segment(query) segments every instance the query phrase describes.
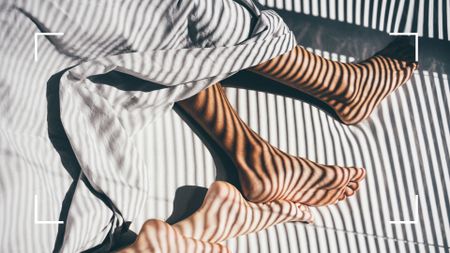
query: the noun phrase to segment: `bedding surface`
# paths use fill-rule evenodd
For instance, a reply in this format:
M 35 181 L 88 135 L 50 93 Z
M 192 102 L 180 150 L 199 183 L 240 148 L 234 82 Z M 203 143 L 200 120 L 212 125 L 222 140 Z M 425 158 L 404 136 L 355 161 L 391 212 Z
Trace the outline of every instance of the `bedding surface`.
M 4 153 L 1 176 L 6 214 L 2 216 L 3 222 L 9 224 L 10 231 L 3 231 L 4 250 L 24 252 L 37 251 L 80 252 L 101 244 L 111 242 L 113 235 L 123 230 L 136 219 L 144 207 L 151 186 L 148 167 L 136 148 L 133 136 L 146 125 L 170 109 L 174 102 L 188 97 L 238 71 L 258 64 L 288 51 L 296 44 L 293 35 L 275 11 L 260 11 L 252 1 L 243 0 L 153 1 L 116 0 L 112 1 L 7 1 L 2 3 L 1 13 L 3 42 L 1 48 L 2 67 L 0 71 L 4 99 L 2 103 L 2 149 Z M 126 74 L 142 81 L 144 87 L 135 87 L 126 83 L 109 83 L 116 73 Z M 64 224 L 42 224 L 41 219 L 63 220 Z M 16 244 L 25 233 L 30 242 L 25 244 Z M 35 217 L 31 216 L 33 203 L 30 199 L 35 201 Z M 11 219 L 18 212 L 25 217 Z
M 357 196 L 337 205 L 314 209 L 317 224 L 309 225 L 289 223 L 226 242 L 234 252 L 448 252 L 450 237 L 450 125 L 450 100 L 448 26 L 448 4 L 444 1 L 372 1 L 261 1 L 265 5 L 279 10 L 260 12 L 250 1 L 206 1 L 200 15 L 194 15 L 188 19 L 198 26 L 221 23 L 212 21 L 215 8 L 241 13 L 231 26 L 234 30 L 227 34 L 229 27 L 212 26 L 220 31 L 211 42 L 200 33 L 194 36 L 181 28 L 193 24 L 171 23 L 181 29 L 172 36 L 142 32 L 164 22 L 170 1 L 144 5 L 137 1 L 91 1 L 70 1 L 58 3 L 51 1 L 7 1 L 0 4 L 1 35 L 0 54 L 0 225 L 0 252 L 80 252 L 109 240 L 109 235 L 127 226 L 126 221 L 132 221 L 130 229 L 136 232 L 147 218 L 171 218 L 181 199 L 194 196 L 192 190 L 207 187 L 216 179 L 226 179 L 222 172 L 227 163 L 204 143 L 171 108 L 174 101 L 193 95 L 201 89 L 242 69 L 289 50 L 296 41 L 318 54 L 340 61 L 353 61 L 363 59 L 380 49 L 392 38 L 382 31 L 401 32 L 420 31 L 420 67 L 411 80 L 383 102 L 370 118 L 357 126 L 345 126 L 318 108 L 294 98 L 274 95 L 268 92 L 227 88 L 227 95 L 243 119 L 264 138 L 284 151 L 327 164 L 364 166 L 369 174 Z M 229 86 L 242 82 L 271 82 L 245 73 L 240 73 L 222 82 Z M 183 1 L 175 15 L 188 15 L 188 9 L 200 1 Z M 196 45 L 216 48 L 207 53 L 187 49 Z M 34 35 L 44 32 L 64 33 L 56 36 Z M 198 68 L 198 72 L 184 70 L 186 65 Z M 246 54 L 248 60 L 240 62 L 234 60 Z M 413 221 L 406 224 L 392 224 L 391 221 Z M 154 9 L 153 20 L 145 13 Z M 125 82 L 117 72 L 128 74 Z M 254 27 L 241 30 L 235 34 L 236 27 Z M 428 20 L 423 27 L 417 20 Z M 428 8 L 423 16 L 421 5 Z

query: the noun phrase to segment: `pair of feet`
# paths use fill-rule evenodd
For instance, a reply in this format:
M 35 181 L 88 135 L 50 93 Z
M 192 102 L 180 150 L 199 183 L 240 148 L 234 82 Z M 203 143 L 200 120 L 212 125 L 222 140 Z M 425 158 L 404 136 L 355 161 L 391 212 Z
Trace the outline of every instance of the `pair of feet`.
M 303 158 L 292 156 L 272 146 L 251 130 L 239 117 L 228 102 L 222 91 L 217 90 L 205 98 L 202 106 L 202 95 L 191 99 L 190 105 L 212 115 L 223 115 L 226 119 L 207 120 L 208 116 L 205 117 L 183 106 L 198 122 L 200 121 L 210 134 L 226 151 L 234 160 L 238 170 L 244 196 L 255 202 L 263 202 L 281 199 L 312 206 L 319 206 L 332 204 L 351 196 L 359 189 L 359 183 L 365 176 L 365 170 L 361 168 L 321 165 Z M 342 122 L 346 124 L 357 124 L 368 117 L 383 99 L 409 80 L 418 65 L 414 60 L 414 49 L 406 39 L 396 39 L 385 48 L 370 58 L 359 63 L 342 63 L 329 60 L 314 54 L 299 46 L 295 47 L 292 51 L 261 64 L 250 70 L 256 73 L 277 81 L 273 85 L 286 85 L 301 93 L 306 93 L 322 101 L 331 107 Z M 214 108 L 206 108 L 203 104 L 209 104 Z M 239 140 L 237 144 L 231 140 Z
M 221 86 L 216 84 L 201 92 L 192 98 L 179 102 L 179 106 L 186 116 L 190 117 L 203 131 L 208 134 L 231 159 L 238 173 L 242 192 L 247 200 L 257 203 L 262 203 L 279 200 L 285 200 L 300 204 L 311 206 L 320 206 L 332 204 L 351 196 L 358 190 L 360 182 L 365 176 L 365 170 L 361 168 L 322 165 L 303 158 L 290 155 L 273 146 L 263 139 L 243 122 L 228 101 Z
M 238 172 L 244 198 L 236 188 L 224 182 L 216 182 L 210 188 L 202 206 L 193 216 L 172 226 L 157 220 L 150 220 L 143 227 L 135 244 L 131 247 L 129 252 L 228 252 L 228 249 L 217 243 L 229 238 L 248 233 L 258 231 L 270 225 L 288 221 L 312 222 L 312 217 L 307 206 L 319 206 L 333 204 L 355 194 L 366 171 L 362 168 L 321 165 L 303 158 L 292 156 L 272 146 L 253 131 L 242 121 L 229 103 L 220 85 L 217 84 L 184 101 L 178 103 L 181 109 L 203 129 L 232 159 Z M 374 56 L 363 62 L 346 64 L 330 61 L 315 55 L 302 48 L 298 47 L 286 54 L 259 65 L 250 70 L 275 80 L 281 85 L 286 85 L 300 92 L 309 94 L 328 104 L 336 113 L 342 122 L 348 124 L 355 124 L 367 118 L 381 101 L 410 78 L 417 64 L 406 59 L 414 53 L 412 47 L 396 41 Z
M 254 232 L 260 231 L 270 226 L 284 222 L 298 222 L 313 223 L 313 218 L 307 206 L 284 200 L 278 200 L 268 203 L 260 203 L 258 204 L 247 201 L 233 185 L 222 181 L 216 181 L 209 188 L 202 205 L 193 215 L 173 225 L 170 225 L 163 221 L 154 219 L 146 221 L 142 228 L 134 244 L 119 252 L 124 253 L 136 253 L 140 252 L 165 253 L 231 252 L 228 248 L 220 243 L 228 239 Z
M 278 200 L 286 200 L 310 206 L 319 206 L 332 204 L 351 196 L 358 190 L 360 181 L 365 177 L 365 170 L 361 168 L 321 165 L 303 158 L 292 156 L 271 145 L 248 127 L 240 118 L 229 102 L 220 85 L 216 84 L 189 99 L 178 102 L 179 107 L 218 144 L 233 161 L 238 172 L 243 194 L 250 201 L 260 203 Z M 418 64 L 411 61 L 415 49 L 404 40 L 396 40 L 372 57 L 360 63 L 341 63 L 328 60 L 313 54 L 299 46 L 287 53 L 254 67 L 251 71 L 268 77 L 276 81 L 273 85 L 287 85 L 302 93 L 307 93 L 325 102 L 334 110 L 344 123 L 354 124 L 366 119 L 382 100 L 410 78 Z

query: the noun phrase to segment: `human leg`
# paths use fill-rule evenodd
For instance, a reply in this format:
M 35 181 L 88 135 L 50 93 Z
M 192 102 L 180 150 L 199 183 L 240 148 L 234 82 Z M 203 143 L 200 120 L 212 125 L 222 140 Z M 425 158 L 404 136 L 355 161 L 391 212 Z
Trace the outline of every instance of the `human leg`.
M 360 63 L 342 63 L 326 59 L 310 52 L 301 46 L 297 46 L 289 52 L 268 61 L 260 64 L 250 70 L 302 92 L 313 96 L 329 105 L 336 113 L 342 122 L 348 124 L 355 124 L 367 118 L 383 99 L 411 78 L 413 72 L 417 67 L 417 63 L 409 60 L 414 52 L 414 48 L 402 40 L 396 40 L 374 56 Z
M 359 182 L 365 177 L 365 170 L 360 168 L 322 165 L 300 157 L 292 156 L 271 145 L 252 130 L 240 119 L 236 111 L 232 108 L 225 95 L 220 84 L 216 84 L 188 99 L 178 102 L 179 107 L 203 129 L 232 159 L 237 169 L 244 196 L 249 200 L 255 202 L 264 202 L 283 199 L 298 203 L 317 206 L 331 204 L 350 196 L 359 188 Z

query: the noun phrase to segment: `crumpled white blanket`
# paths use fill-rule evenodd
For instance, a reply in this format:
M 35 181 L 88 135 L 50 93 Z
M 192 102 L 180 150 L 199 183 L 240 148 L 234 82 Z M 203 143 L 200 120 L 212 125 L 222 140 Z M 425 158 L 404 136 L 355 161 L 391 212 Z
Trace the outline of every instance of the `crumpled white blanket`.
M 259 10 L 251 0 L 175 0 L 141 1 L 124 0 L 100 1 L 20 1 L 6 6 L 17 13 L 23 14 L 43 32 L 61 32 L 64 36 L 46 37 L 63 56 L 76 65 L 65 72 L 60 79 L 59 96 L 61 121 L 82 172 L 73 196 L 65 223 L 64 239 L 60 248 L 62 252 L 79 252 L 100 244 L 105 237 L 126 221 L 132 221 L 142 210 L 150 186 L 146 166 L 136 149 L 132 138 L 135 133 L 157 117 L 171 109 L 173 103 L 194 95 L 203 89 L 239 71 L 256 65 L 288 51 L 296 44 L 293 35 L 280 17 L 273 11 Z M 151 91 L 129 90 L 91 81 L 93 76 L 105 75 L 113 71 L 125 73 L 159 86 Z M 113 209 L 88 192 L 86 184 L 110 199 Z M 40 54 L 48 63 L 52 61 L 51 54 L 47 57 L 43 50 Z

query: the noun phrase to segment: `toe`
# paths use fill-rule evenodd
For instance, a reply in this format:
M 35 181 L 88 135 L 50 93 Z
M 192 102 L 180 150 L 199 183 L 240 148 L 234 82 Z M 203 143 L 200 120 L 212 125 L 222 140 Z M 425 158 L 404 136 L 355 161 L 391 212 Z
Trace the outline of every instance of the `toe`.
M 349 197 L 353 196 L 359 188 L 360 184 L 356 182 L 349 182 L 349 183 L 345 189 L 343 195 L 348 198 Z
M 409 64 L 409 68 L 410 67 L 414 70 L 412 71 L 417 70 L 418 66 L 419 66 L 418 62 L 412 62 Z
M 346 187 L 344 187 L 338 191 L 334 194 L 336 196 L 331 200 L 333 201 L 329 201 L 329 204 L 334 204 L 338 203 L 338 202 L 346 199 L 345 191 Z
M 360 182 L 361 181 L 365 178 L 366 174 L 366 170 L 363 168 L 353 168 L 352 170 L 352 174 L 353 174 L 350 181 L 356 182 Z
M 413 75 L 415 70 L 417 70 L 418 66 L 418 63 L 416 62 L 411 62 L 413 63 L 409 63 L 408 66 L 408 80 L 410 80 Z
M 346 187 L 345 190 L 344 194 L 348 197 L 352 196 L 355 192 L 354 190 L 349 187 Z
M 337 201 L 342 201 L 346 199 L 347 197 L 346 192 L 348 187 L 347 186 L 345 187 L 341 190 L 340 191 L 335 203 L 339 202 Z
M 397 85 L 397 87 L 399 87 L 403 85 L 409 81 L 413 75 L 418 66 L 418 63 L 416 62 L 404 62 L 404 66 L 405 65 L 402 69 L 402 77 Z
M 348 187 L 355 192 L 359 189 L 360 185 L 358 182 L 348 182 L 350 183 L 346 186 Z
M 297 211 L 295 219 L 293 219 L 293 221 L 302 222 L 310 224 L 314 222 L 314 218 L 308 206 L 301 204 L 297 204 Z

